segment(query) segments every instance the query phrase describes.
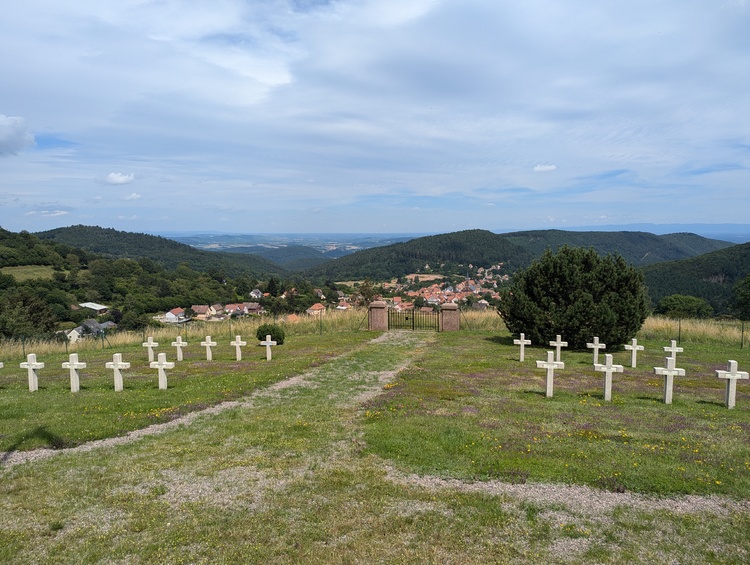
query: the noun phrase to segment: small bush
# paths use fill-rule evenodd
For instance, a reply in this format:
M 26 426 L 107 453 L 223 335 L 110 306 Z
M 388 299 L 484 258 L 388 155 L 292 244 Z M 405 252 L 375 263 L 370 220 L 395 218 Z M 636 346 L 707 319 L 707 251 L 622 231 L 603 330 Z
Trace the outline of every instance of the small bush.
M 283 345 L 285 337 L 285 333 L 282 327 L 275 324 L 263 324 L 256 330 L 256 336 L 259 341 L 264 341 L 269 334 L 272 341 L 276 341 L 278 345 Z

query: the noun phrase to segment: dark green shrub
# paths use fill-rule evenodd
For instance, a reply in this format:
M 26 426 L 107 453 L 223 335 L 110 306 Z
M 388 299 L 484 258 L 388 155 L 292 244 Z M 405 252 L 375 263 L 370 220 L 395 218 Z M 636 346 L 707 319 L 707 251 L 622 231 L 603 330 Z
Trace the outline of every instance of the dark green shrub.
M 278 345 L 283 345 L 285 337 L 285 333 L 282 327 L 275 324 L 263 324 L 257 329 L 256 336 L 259 341 L 264 341 L 269 334 L 272 341 L 276 341 Z

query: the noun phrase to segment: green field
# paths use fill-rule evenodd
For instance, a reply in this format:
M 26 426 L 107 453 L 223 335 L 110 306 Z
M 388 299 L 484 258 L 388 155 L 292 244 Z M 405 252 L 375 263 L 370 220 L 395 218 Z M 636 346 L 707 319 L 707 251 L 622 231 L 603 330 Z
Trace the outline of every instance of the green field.
M 26 266 L 4 267 L 0 268 L 0 273 L 13 276 L 17 282 L 21 282 L 32 279 L 53 279 L 54 268 L 52 266 L 36 265 L 32 265 L 30 266 Z
M 750 561 L 750 440 L 750 381 L 739 382 L 736 410 L 723 408 L 723 384 L 714 374 L 732 357 L 744 371 L 750 367 L 750 351 L 714 342 L 686 344 L 677 362 L 688 374 L 675 378 L 674 405 L 661 403 L 661 377 L 653 376 L 653 365 L 663 365 L 663 341 L 644 338 L 638 369 L 629 369 L 626 352 L 615 352 L 615 362 L 626 364 L 624 373 L 615 375 L 612 403 L 602 401 L 601 374 L 593 372 L 590 352 L 562 352 L 566 367 L 557 374 L 554 398 L 544 398 L 544 371 L 535 368 L 545 349 L 529 347 L 523 364 L 509 335 L 494 330 L 450 333 L 348 333 L 291 337 L 266 363 L 262 348 L 250 348 L 242 362 L 233 361 L 230 347 L 217 348 L 214 364 L 207 364 L 198 343 L 190 344 L 185 360 L 169 373 L 169 390 L 160 392 L 139 344 L 121 352 L 131 363 L 122 393 L 113 392 L 111 372 L 102 369 L 112 350 L 86 352 L 81 392 L 70 394 L 61 355 L 50 356 L 39 376 L 40 391 L 29 394 L 19 359 L 7 360 L 0 372 L 0 440 L 7 453 L 0 456 L 0 561 L 11 563 L 239 563 L 665 563 L 738 563 Z M 150 424 L 172 422 L 166 427 L 128 440 L 123 434 Z M 195 419 L 180 419 L 210 406 Z

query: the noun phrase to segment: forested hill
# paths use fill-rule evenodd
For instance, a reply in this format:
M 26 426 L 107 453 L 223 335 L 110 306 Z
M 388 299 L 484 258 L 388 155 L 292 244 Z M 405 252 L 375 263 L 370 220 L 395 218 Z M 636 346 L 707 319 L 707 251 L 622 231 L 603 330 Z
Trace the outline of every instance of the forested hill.
M 555 250 L 562 246 L 593 248 L 601 255 L 617 253 L 633 266 L 644 266 L 666 261 L 673 261 L 697 256 L 733 246 L 732 243 L 707 238 L 691 233 L 676 233 L 664 235 L 656 235 L 651 233 L 626 231 L 610 232 L 587 231 L 583 232 L 556 230 L 535 230 L 502 234 L 513 243 L 529 251 L 535 256 L 539 256 L 547 249 Z
M 183 263 L 198 271 L 220 271 L 229 276 L 249 275 L 260 276 L 273 274 L 280 275 L 286 274 L 286 270 L 266 259 L 253 255 L 230 253 L 218 253 L 195 249 L 187 245 L 162 237 L 93 226 L 77 225 L 35 233 L 40 239 L 62 243 L 110 258 L 150 259 L 165 269 L 174 269 Z
M 384 280 L 416 272 L 430 271 L 460 273 L 462 267 L 471 264 L 485 268 L 503 261 L 511 270 L 526 265 L 534 258 L 530 252 L 515 244 L 505 237 L 483 230 L 468 230 L 453 233 L 423 237 L 400 243 L 358 251 L 306 272 L 310 277 L 343 280 L 368 277 L 377 280 Z
M 651 300 L 656 303 L 665 296 L 673 294 L 691 295 L 706 299 L 718 313 L 728 311 L 735 285 L 750 274 L 750 243 L 744 243 L 685 260 L 655 264 L 644 268 L 645 277 Z
M 61 248 L 56 249 L 54 245 L 43 241 L 27 232 L 14 233 L 0 228 L 0 267 L 36 265 L 59 266 L 64 263 L 63 256 L 70 250 Z
M 558 230 L 539 230 L 497 234 L 483 230 L 470 230 L 434 236 L 428 236 L 397 244 L 360 251 L 307 272 L 312 277 L 324 277 L 336 280 L 369 277 L 377 280 L 417 272 L 423 272 L 426 264 L 434 271 L 460 273 L 459 265 L 472 265 L 484 267 L 503 261 L 507 273 L 526 266 L 546 250 L 568 245 L 572 247 L 591 247 L 601 254 L 619 253 L 628 263 L 639 266 L 691 257 L 731 246 L 731 243 L 708 239 L 694 234 L 680 234 L 658 235 L 642 232 L 578 232 Z

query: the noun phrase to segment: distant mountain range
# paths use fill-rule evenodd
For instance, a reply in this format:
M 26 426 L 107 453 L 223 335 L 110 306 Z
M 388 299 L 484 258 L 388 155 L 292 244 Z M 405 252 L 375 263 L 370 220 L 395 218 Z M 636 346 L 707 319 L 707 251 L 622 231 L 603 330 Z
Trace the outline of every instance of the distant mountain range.
M 733 286 L 750 273 L 750 243 L 738 245 L 689 233 L 655 234 L 643 232 L 627 232 L 536 230 L 498 234 L 484 230 L 471 230 L 417 238 L 354 252 L 337 259 L 328 259 L 323 251 L 300 245 L 238 245 L 231 253 L 201 250 L 161 237 L 86 226 L 72 226 L 35 234 L 42 240 L 79 248 L 113 258 L 148 258 L 170 270 L 185 262 L 197 271 L 220 270 L 230 275 L 249 274 L 261 278 L 273 275 L 288 277 L 294 274 L 316 281 L 361 279 L 384 280 L 416 272 L 438 272 L 461 274 L 470 265 L 488 267 L 502 262 L 507 274 L 527 266 L 547 249 L 554 250 L 563 245 L 591 247 L 603 254 L 617 252 L 633 265 L 643 268 L 651 298 L 655 303 L 664 296 L 677 293 L 699 296 L 709 301 L 718 313 L 726 311 L 730 302 Z M 15 264 L 50 264 L 49 250 L 27 235 L 4 232 L 5 241 L 0 241 L 0 266 Z

